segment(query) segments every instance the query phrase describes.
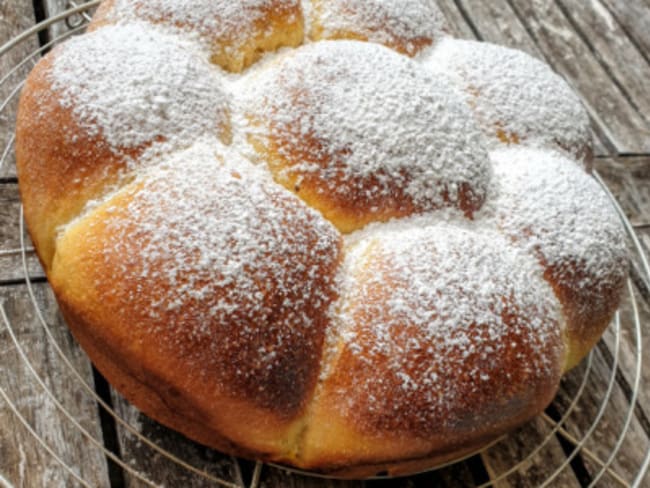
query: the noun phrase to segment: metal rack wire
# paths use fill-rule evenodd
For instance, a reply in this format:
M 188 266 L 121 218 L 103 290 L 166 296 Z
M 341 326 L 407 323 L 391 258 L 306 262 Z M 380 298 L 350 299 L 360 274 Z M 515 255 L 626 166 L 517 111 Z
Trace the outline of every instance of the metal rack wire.
M 507 468 L 498 473 L 492 473 L 490 481 L 479 486 L 492 486 L 518 472 L 524 466 L 538 461 L 553 439 L 561 438 L 571 446 L 564 460 L 557 465 L 546 467 L 546 476 L 541 486 L 550 486 L 564 470 L 570 469 L 570 464 L 577 455 L 587 459 L 599 469 L 592 477 L 590 486 L 595 486 L 605 475 L 612 482 L 625 487 L 640 487 L 650 463 L 650 446 L 638 446 L 644 453 L 633 478 L 619 474 L 613 466 L 628 435 L 637 408 L 643 361 L 642 348 L 644 329 L 639 316 L 639 306 L 634 284 L 629 280 L 626 298 L 632 307 L 617 313 L 612 328 L 613 341 L 609 345 L 612 356 L 607 377 L 600 379 L 593 374 L 593 352 L 579 368 L 570 373 L 573 387 L 565 387 L 564 393 L 572 400 L 557 419 L 545 414 L 542 418 L 550 427 L 547 435 Z M 35 314 L 47 340 L 47 346 L 54 350 L 67 374 L 73 378 L 80 392 L 95 402 L 114 420 L 118 427 L 165 460 L 217 486 L 242 488 L 244 484 L 236 459 L 232 480 L 223 479 L 180 458 L 149 438 L 112 408 L 95 390 L 94 386 L 78 371 L 57 341 L 52 329 L 41 309 L 28 268 L 28 260 L 34 251 L 26 242 L 21 213 L 19 217 L 20 248 L 0 249 L 0 257 L 17 256 L 21 258 L 26 292 Z M 88 18 L 88 11 L 98 5 L 98 0 L 81 5 L 71 4 L 72 8 L 63 13 L 37 25 L 0 47 L 0 57 L 54 24 L 67 25 L 67 31 L 47 44 L 35 50 L 17 63 L 6 73 L 0 73 L 0 89 L 8 89 L 8 97 L 0 102 L 0 118 L 5 118 L 9 106 L 16 99 L 24 81 L 11 81 L 22 67 L 35 64 L 43 51 L 73 35 L 82 31 Z M 40 376 L 30 357 L 15 330 L 20 325 L 11 322 L 0 300 L 0 332 L 6 332 L 30 378 L 39 386 L 40 391 L 66 420 L 70 429 L 74 429 L 84 437 L 90 449 L 96 449 L 131 476 L 145 485 L 156 486 L 154 482 L 106 447 L 101 437 L 87 430 L 66 408 L 63 403 Z M 595 454 L 586 445 L 596 436 L 604 421 L 619 373 L 625 375 L 632 388 L 625 412 L 621 411 L 622 426 L 613 445 L 606 456 Z M 66 462 L 62 453 L 40 436 L 17 402 L 5 391 L 0 380 L 0 402 L 5 404 L 44 450 L 58 462 L 61 470 L 81 486 L 91 486 L 90 482 L 82 477 L 77 469 Z M 567 421 L 578 415 L 585 390 L 598 380 L 605 391 L 590 424 L 577 433 L 567 429 Z M 641 279 L 650 282 L 650 269 L 648 261 L 631 225 L 601 179 L 596 175 L 597 180 L 607 192 L 625 226 Z M 12 135 L 0 152 L 0 172 L 7 163 L 13 150 L 14 139 Z M 264 475 L 264 467 L 258 462 L 252 473 L 250 487 L 258 487 Z M 633 337 L 634 351 L 621 349 L 622 336 Z M 9 485 L 0 472 L 0 486 Z M 487 447 L 485 453 L 497 447 Z M 516 432 L 510 436 L 522 435 Z

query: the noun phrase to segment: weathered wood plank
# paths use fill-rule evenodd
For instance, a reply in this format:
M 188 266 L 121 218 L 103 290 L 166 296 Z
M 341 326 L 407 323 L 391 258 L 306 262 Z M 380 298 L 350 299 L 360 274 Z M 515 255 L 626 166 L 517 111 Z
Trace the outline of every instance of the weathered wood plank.
M 454 1 L 455 0 L 438 0 L 438 5 L 448 21 L 448 25 L 451 30 L 450 34 L 456 37 L 467 39 L 475 39 L 476 37 L 474 33 Z
M 101 450 L 89 442 L 71 422 L 63 416 L 35 380 L 13 342 L 5 323 L 0 318 L 0 386 L 36 432 L 78 475 L 92 486 L 103 487 L 109 486 L 105 458 Z M 77 379 L 68 370 L 39 323 L 25 285 L 0 287 L 0 300 L 19 345 L 23 348 L 35 371 L 55 397 L 80 425 L 101 443 L 102 435 L 94 399 L 82 389 Z M 74 480 L 39 444 L 20 424 L 5 401 L 0 400 L 0 474 L 17 486 L 78 486 Z M 58 309 L 52 294 L 46 284 L 35 285 L 37 304 L 52 331 L 55 340 L 74 367 L 88 383 L 92 385 L 92 375 L 89 361 L 73 340 L 58 313 Z
M 633 158 L 599 158 L 595 160 L 594 166 L 614 195 L 633 225 L 640 226 L 650 224 L 650 157 L 635 157 Z
M 542 418 L 538 417 L 523 427 L 508 435 L 494 446 L 482 453 L 482 457 L 491 479 L 495 480 L 514 466 L 518 464 L 518 469 L 506 477 L 494 483 L 494 487 L 501 488 L 513 486 L 524 488 L 538 486 L 545 481 L 552 472 L 565 461 L 566 457 L 557 438 L 552 435 L 541 450 L 535 455 L 531 457 L 530 455 L 535 448 L 544 441 L 551 431 L 549 425 Z M 552 486 L 571 487 L 581 486 L 571 468 L 567 466 L 555 480 Z
M 496 0 L 492 2 L 481 2 L 474 0 L 462 0 L 458 3 L 464 8 L 476 28 L 481 40 L 500 44 L 519 49 L 541 60 L 545 60 L 545 56 L 532 39 L 521 22 L 516 16 L 505 0 Z
M 607 10 L 602 12 L 603 16 L 613 15 L 633 41 L 638 47 L 639 51 L 647 57 L 650 57 L 650 29 L 647 28 L 650 24 L 650 3 L 646 0 L 601 0 L 602 4 L 607 7 Z
M 646 136 L 650 136 L 650 87 L 648 83 L 650 76 L 650 65 L 628 36 L 599 0 L 594 0 L 587 2 L 572 0 L 559 0 L 558 4 L 569 21 L 595 53 L 596 57 L 606 68 L 611 78 L 620 88 L 646 122 Z
M 239 480 L 239 470 L 235 461 L 230 457 L 195 443 L 173 431 L 152 420 L 140 412 L 117 393 L 113 392 L 112 397 L 115 412 L 140 434 L 177 458 L 212 477 L 235 483 Z M 122 459 L 134 470 L 146 479 L 157 485 L 173 487 L 182 486 L 202 487 L 215 486 L 214 482 L 203 476 L 185 469 L 144 443 L 137 437 L 118 425 L 118 438 Z M 129 472 L 124 472 L 125 486 L 132 487 L 145 485 Z
M 13 151 L 9 151 L 6 157 L 2 159 L 5 148 L 9 145 L 13 137 L 18 96 L 12 94 L 17 86 L 24 78 L 31 68 L 32 64 L 27 64 L 6 79 L 0 86 L 0 107 L 4 104 L 5 100 L 9 99 L 7 104 L 0 112 L 0 173 L 0 178 L 15 177 L 15 168 Z M 31 2 L 22 0 L 16 1 L 0 2 L 0 45 L 4 44 L 17 35 L 34 24 L 34 12 Z M 38 40 L 36 35 L 17 46 L 0 58 L 0 80 L 24 58 L 38 47 Z
M 17 185 L 12 183 L 0 184 L 0 283 L 11 281 L 23 280 L 25 276 L 22 260 L 20 237 L 20 202 Z M 38 278 L 44 277 L 44 273 L 34 252 L 30 251 L 28 255 L 28 267 L 29 277 Z M 31 243 L 27 236 L 25 245 L 31 249 Z

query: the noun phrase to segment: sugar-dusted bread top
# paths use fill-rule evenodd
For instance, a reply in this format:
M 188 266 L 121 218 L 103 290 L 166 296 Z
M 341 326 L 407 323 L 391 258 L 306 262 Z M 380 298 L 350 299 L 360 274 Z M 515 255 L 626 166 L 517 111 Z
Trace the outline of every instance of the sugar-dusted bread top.
M 437 5 L 429 0 L 343 1 L 249 0 L 239 2 L 106 0 L 100 7 L 87 33 L 57 47 L 32 70 L 21 96 L 16 133 L 17 169 L 28 228 L 68 325 L 98 368 L 118 390 L 148 415 L 200 442 L 232 454 L 344 477 L 413 473 L 468 454 L 542 411 L 555 393 L 562 373 L 577 363 L 595 343 L 616 310 L 627 271 L 624 232 L 605 195 L 590 174 L 589 117 L 567 84 L 545 64 L 515 50 L 450 38 Z

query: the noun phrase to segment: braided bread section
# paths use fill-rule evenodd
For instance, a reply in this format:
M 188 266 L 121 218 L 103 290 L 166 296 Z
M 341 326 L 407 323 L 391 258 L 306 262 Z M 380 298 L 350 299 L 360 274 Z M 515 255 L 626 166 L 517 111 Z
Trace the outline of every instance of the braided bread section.
M 46 270 L 50 268 L 57 229 L 81 213 L 88 203 L 101 198 L 114 187 L 122 184 L 154 155 L 189 145 L 201 134 L 211 134 L 225 142 L 231 138 L 230 103 L 219 79 L 215 78 L 211 66 L 194 52 L 188 42 L 136 25 L 107 28 L 72 40 L 56 48 L 31 71 L 21 96 L 16 131 L 17 167 L 25 213 L 36 248 Z
M 415 62 L 379 45 L 349 41 L 321 41 L 287 54 L 250 81 L 243 104 L 248 119 L 247 134 L 257 153 L 255 157 L 268 164 L 276 180 L 301 197 L 345 233 L 356 230 L 370 223 L 446 207 L 455 207 L 470 217 L 484 202 L 490 177 L 490 164 L 478 128 L 463 101 L 443 80 L 430 76 Z
M 293 425 L 304 410 L 318 377 L 329 305 L 335 297 L 334 278 L 339 260 L 340 237 L 332 226 L 250 164 L 213 141 L 201 142 L 160 162 L 96 208 L 62 230 L 49 278 L 69 323 L 82 344 L 100 353 L 98 365 L 111 381 L 150 415 L 208 444 L 242 453 L 280 457 L 289 444 Z

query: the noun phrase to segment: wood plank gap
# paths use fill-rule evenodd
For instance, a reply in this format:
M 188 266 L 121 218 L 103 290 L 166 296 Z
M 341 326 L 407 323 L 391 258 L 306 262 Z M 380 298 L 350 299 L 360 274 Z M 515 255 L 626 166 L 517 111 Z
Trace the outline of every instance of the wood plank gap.
M 621 158 L 648 158 L 650 157 L 650 153 L 644 152 L 640 153 L 630 152 L 621 152 L 623 153 L 619 153 L 614 157 Z M 609 157 L 607 156 L 603 156 L 604 157 Z M 601 157 L 601 156 L 597 156 L 597 157 Z
M 474 482 L 476 486 L 482 485 L 490 482 L 491 480 L 490 476 L 481 456 L 480 455 L 476 455 L 471 457 L 465 461 L 471 472 Z
M 97 405 L 104 447 L 120 459 L 122 458 L 117 432 L 117 427 L 115 419 L 105 410 L 98 401 Z M 92 367 L 93 380 L 96 393 L 105 403 L 111 410 L 113 408 L 110 387 L 107 381 L 93 365 Z M 105 456 L 107 464 L 109 481 L 112 488 L 121 488 L 125 486 L 125 478 L 123 469 L 108 456 Z
M 0 280 L 0 286 L 5 287 L 12 286 L 25 285 L 25 278 L 20 279 L 16 279 Z M 47 279 L 44 277 L 33 277 L 29 279 L 31 283 L 47 283 Z
M 32 0 L 35 20 L 37 24 L 47 19 L 45 4 L 43 0 Z M 39 45 L 42 47 L 46 45 L 50 42 L 50 38 L 48 29 L 40 29 L 38 35 Z M 48 51 L 46 50 L 42 53 L 44 54 Z
M 635 158 L 650 158 L 650 153 L 637 153 L 627 152 L 625 153 L 620 153 L 612 155 L 598 155 L 594 156 L 594 159 L 606 159 L 617 158 L 621 159 L 630 158 L 630 159 Z
M 14 184 L 18 183 L 18 181 L 17 177 L 14 177 L 11 176 L 7 177 L 0 177 L 0 184 Z
M 583 459 L 581 450 L 578 450 L 574 453 L 576 446 L 564 437 L 557 431 L 555 436 L 568 459 L 573 453 L 573 457 L 570 459 L 569 464 L 574 473 L 575 477 L 583 488 L 587 487 L 592 483 L 593 479 L 587 468 Z M 546 415 L 556 424 L 560 421 L 561 417 L 555 406 L 551 404 L 545 410 Z
M 633 98 L 602 57 L 600 53 L 595 47 L 590 39 L 584 32 L 571 14 L 569 10 L 564 6 L 560 0 L 554 0 L 554 3 L 576 33 L 586 46 L 603 69 L 609 78 L 618 89 L 625 99 L 630 105 L 644 119 L 650 122 L 647 116 L 641 108 L 636 103 Z
M 605 462 L 601 460 L 598 456 L 582 445 L 579 452 L 595 463 L 601 468 L 605 467 Z M 557 426 L 557 434 L 559 437 L 563 437 L 576 447 L 581 442 L 572 435 L 562 426 Z M 607 473 L 620 484 L 625 487 L 629 487 L 630 486 L 619 474 L 614 471 L 610 465 L 605 468 L 605 471 Z M 541 416 L 553 427 L 554 427 L 558 424 L 559 420 L 555 420 L 548 412 Z M 557 419 L 560 418 L 558 413 Z
M 483 41 L 483 37 L 480 33 L 464 6 L 460 0 L 453 0 L 458 10 L 469 27 L 473 34 L 478 40 Z

